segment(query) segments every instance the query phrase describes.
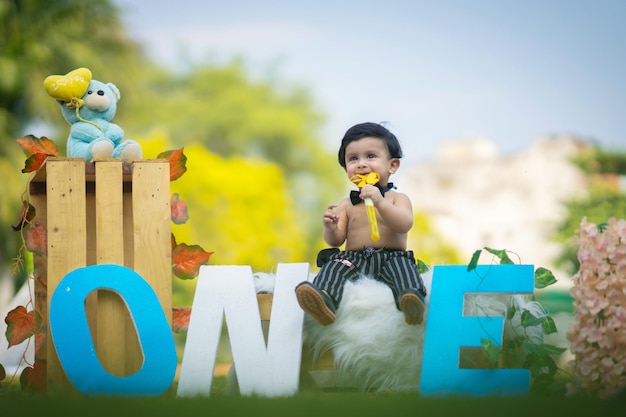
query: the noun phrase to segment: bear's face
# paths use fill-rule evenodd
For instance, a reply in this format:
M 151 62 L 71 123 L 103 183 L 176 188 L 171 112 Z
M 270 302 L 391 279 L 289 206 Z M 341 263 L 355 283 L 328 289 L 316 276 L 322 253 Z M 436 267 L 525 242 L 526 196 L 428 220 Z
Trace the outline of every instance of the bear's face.
M 87 89 L 83 96 L 84 104 L 80 107 L 79 112 L 81 118 L 87 120 L 104 120 L 109 121 L 114 117 L 116 110 L 116 104 L 120 97 L 119 91 L 115 85 L 111 83 L 106 84 L 96 80 L 91 80 Z M 70 124 L 78 122 L 79 118 L 76 115 L 76 108 L 67 108 L 67 103 L 61 102 L 63 116 Z

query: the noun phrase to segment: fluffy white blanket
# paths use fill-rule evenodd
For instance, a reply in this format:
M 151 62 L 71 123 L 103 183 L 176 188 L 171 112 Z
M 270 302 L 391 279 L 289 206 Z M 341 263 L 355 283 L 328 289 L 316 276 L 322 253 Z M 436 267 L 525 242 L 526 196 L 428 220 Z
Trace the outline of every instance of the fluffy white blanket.
M 418 390 L 421 367 L 425 325 L 408 325 L 405 321 L 404 314 L 397 309 L 391 290 L 385 284 L 364 276 L 356 282 L 346 282 L 343 298 L 338 308 L 336 322 L 326 327 L 320 325 L 309 317 L 305 315 L 305 331 L 304 348 L 311 349 L 314 360 L 326 350 L 332 349 L 337 386 L 352 387 L 364 390 L 396 390 L 409 391 Z

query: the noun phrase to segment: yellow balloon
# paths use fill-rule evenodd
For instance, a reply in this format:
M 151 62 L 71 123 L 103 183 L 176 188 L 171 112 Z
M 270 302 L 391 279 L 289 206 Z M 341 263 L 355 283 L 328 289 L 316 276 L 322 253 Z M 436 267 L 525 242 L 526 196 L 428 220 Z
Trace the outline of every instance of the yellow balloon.
M 85 93 L 92 78 L 92 74 L 90 70 L 86 68 L 79 68 L 64 75 L 52 75 L 47 77 L 44 81 L 44 86 L 48 94 L 54 99 L 66 102 L 70 102 L 74 99 L 80 99 Z

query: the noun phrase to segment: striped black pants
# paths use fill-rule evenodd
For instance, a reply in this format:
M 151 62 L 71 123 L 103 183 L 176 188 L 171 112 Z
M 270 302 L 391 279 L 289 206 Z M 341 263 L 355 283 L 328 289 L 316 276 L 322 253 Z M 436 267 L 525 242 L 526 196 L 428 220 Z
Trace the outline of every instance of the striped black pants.
M 426 296 L 426 289 L 417 268 L 413 251 L 366 248 L 360 251 L 337 251 L 329 255 L 326 261 L 322 264 L 319 272 L 312 282 L 320 289 L 325 291 L 339 304 L 343 294 L 344 285 L 347 280 L 355 280 L 363 276 L 367 276 L 389 285 L 397 304 L 400 295 L 408 291 L 416 292 L 424 297 Z

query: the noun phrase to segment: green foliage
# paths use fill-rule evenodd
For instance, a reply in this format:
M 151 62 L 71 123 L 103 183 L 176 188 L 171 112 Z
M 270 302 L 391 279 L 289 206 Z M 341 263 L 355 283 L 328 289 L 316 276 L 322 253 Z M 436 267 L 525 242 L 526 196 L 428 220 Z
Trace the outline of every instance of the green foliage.
M 622 218 L 626 212 L 626 193 L 623 187 L 623 179 L 626 174 L 626 152 L 614 151 L 608 152 L 597 147 L 581 151 L 573 160 L 573 163 L 580 167 L 587 175 L 588 191 L 587 195 L 575 197 L 563 203 L 567 213 L 555 227 L 554 239 L 562 244 L 562 249 L 555 261 L 556 266 L 562 268 L 572 275 L 578 271 L 580 265 L 577 258 L 578 245 L 576 234 L 580 227 L 582 219 L 586 218 L 589 223 L 602 224 L 612 217 Z
M 558 282 L 551 271 L 543 267 L 539 267 L 535 272 L 535 288 L 541 289 Z
M 26 278 L 26 274 L 25 270 L 19 270 L 11 271 L 11 267 L 14 258 L 19 257 L 19 249 L 21 245 L 21 237 L 10 227 L 18 220 L 21 208 L 21 195 L 24 191 L 27 179 L 25 175 L 20 172 L 21 168 L 20 163 L 23 163 L 22 153 L 19 151 L 19 147 L 15 147 L 15 149 L 6 153 L 12 157 L 11 159 L 3 159 L 0 152 L 0 264 L 0 280 L 5 273 L 13 272 L 16 278 L 15 287 L 19 288 Z
M 538 337 L 536 330 L 538 326 L 544 336 L 558 332 L 553 318 L 548 314 L 538 317 L 529 309 L 517 306 L 509 302 L 505 315 L 506 328 L 511 332 L 504 335 L 504 341 L 500 349 L 489 339 L 481 339 L 482 346 L 491 365 L 502 364 L 506 367 L 511 367 L 512 363 L 506 361 L 522 356 L 522 367 L 531 370 L 531 391 L 537 393 L 544 393 L 548 391 L 563 391 L 563 385 L 559 380 L 559 369 L 553 357 L 560 355 L 568 349 L 562 348 L 543 342 L 543 336 Z M 535 288 L 540 289 L 545 288 L 557 282 L 551 271 L 542 267 L 535 269 Z M 512 264 L 508 250 L 500 250 L 489 248 L 483 249 L 499 260 L 500 264 Z M 476 250 L 473 255 L 467 269 L 469 271 L 475 270 L 483 250 Z
M 116 82 L 122 92 L 129 89 L 135 77 L 135 71 L 145 68 L 145 62 L 142 58 L 138 47 L 130 41 L 122 29 L 117 11 L 110 0 L 67 0 L 61 1 L 31 0 L 27 1 L 2 1 L 0 5 L 0 138 L 4 138 L 0 150 L 0 155 L 5 155 L 11 141 L 25 134 L 24 129 L 33 121 L 53 123 L 60 131 L 68 124 L 62 119 L 58 105 L 45 93 L 42 84 L 45 77 L 54 74 L 64 74 L 73 69 L 84 66 L 90 68 L 99 80 Z
M 617 150 L 608 151 L 595 147 L 593 148 L 583 150 L 576 155 L 573 159 L 573 163 L 586 173 L 589 174 L 615 174 L 622 175 L 626 174 L 626 152 Z
M 514 263 L 510 258 L 507 253 L 510 251 L 506 250 L 501 250 L 493 249 L 488 247 L 484 247 L 483 249 L 489 253 L 493 255 L 498 259 L 500 264 L 512 264 Z M 479 249 L 474 252 L 470 261 L 467 268 L 468 272 L 473 270 L 477 267 L 480 257 L 482 253 L 482 249 Z
M 4 274 L 14 258 L 18 255 L 21 239 L 18 233 L 12 231 L 10 225 L 17 220 L 20 209 L 21 198 L 28 176 L 21 173 L 24 160 L 15 139 L 30 133 L 28 129 L 34 124 L 45 124 L 51 126 L 49 135 L 63 150 L 69 127 L 61 115 L 58 104 L 47 95 L 43 87 L 43 81 L 48 75 L 65 73 L 81 66 L 88 66 L 100 80 L 114 81 L 122 91 L 129 90 L 139 72 L 147 66 L 136 45 L 128 39 L 122 29 L 116 9 L 109 0 L 77 0 L 51 1 L 44 0 L 12 1 L 0 0 L 0 219 L 0 274 Z M 26 276 L 26 270 L 13 271 L 17 278 L 16 285 L 21 285 Z

